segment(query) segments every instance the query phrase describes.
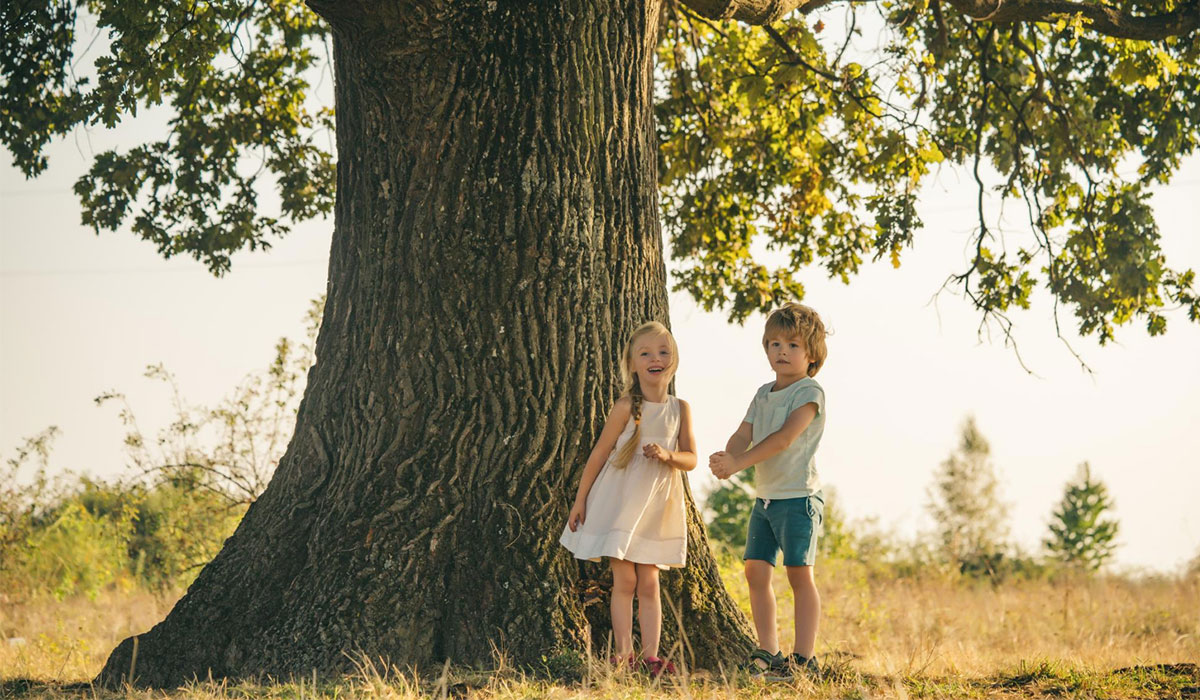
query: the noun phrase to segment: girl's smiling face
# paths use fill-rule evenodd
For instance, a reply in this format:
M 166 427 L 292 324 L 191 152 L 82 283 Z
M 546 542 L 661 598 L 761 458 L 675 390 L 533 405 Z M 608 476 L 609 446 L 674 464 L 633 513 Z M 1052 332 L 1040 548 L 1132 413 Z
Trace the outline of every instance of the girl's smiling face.
M 664 335 L 654 335 L 648 334 L 636 339 L 633 345 L 630 370 L 637 375 L 642 386 L 650 385 L 655 386 L 668 384 L 675 371 L 676 364 L 669 338 Z

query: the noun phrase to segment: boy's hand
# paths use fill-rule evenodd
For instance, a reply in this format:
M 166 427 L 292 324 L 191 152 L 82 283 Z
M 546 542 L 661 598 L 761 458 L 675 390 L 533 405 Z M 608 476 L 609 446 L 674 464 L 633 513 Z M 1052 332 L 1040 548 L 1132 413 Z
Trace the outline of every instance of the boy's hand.
M 579 526 L 585 521 L 586 509 L 585 504 L 576 503 L 572 508 L 569 515 L 567 525 L 572 532 L 575 532 Z
M 725 451 L 720 451 L 710 455 L 710 469 L 715 476 L 720 479 L 727 479 L 740 470 L 737 457 Z
M 661 446 L 655 443 L 651 443 L 644 446 L 643 453 L 645 457 L 665 462 L 669 461 L 671 454 Z

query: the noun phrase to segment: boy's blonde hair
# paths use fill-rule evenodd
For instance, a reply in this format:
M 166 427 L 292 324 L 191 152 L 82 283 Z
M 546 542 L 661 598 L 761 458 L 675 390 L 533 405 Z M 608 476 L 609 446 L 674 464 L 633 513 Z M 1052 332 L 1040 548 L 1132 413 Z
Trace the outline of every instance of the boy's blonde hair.
M 634 422 L 634 432 L 613 461 L 613 468 L 624 469 L 631 460 L 640 438 L 640 422 L 644 397 L 638 377 L 631 369 L 635 344 L 639 338 L 649 335 L 666 337 L 671 351 L 671 362 L 663 371 L 672 375 L 678 366 L 678 350 L 676 342 L 669 330 L 662 323 L 651 321 L 643 324 L 634 330 L 627 343 L 621 359 L 620 370 L 624 386 L 622 395 L 632 397 L 631 418 Z
M 826 338 L 828 334 L 818 313 L 810 307 L 793 302 L 787 304 L 773 312 L 767 320 L 762 342 L 765 351 L 770 337 L 775 336 L 786 338 L 800 338 L 805 348 L 809 361 L 807 376 L 812 377 L 816 375 L 825 362 L 827 355 Z

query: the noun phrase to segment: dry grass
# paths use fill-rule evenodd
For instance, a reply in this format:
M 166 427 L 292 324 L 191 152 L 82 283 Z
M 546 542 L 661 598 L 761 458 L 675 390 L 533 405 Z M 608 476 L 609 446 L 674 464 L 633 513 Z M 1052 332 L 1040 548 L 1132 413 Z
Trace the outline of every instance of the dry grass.
M 0 595 L 0 678 L 28 678 L 71 683 L 88 680 L 96 675 L 116 644 L 128 636 L 145 631 L 164 618 L 177 599 L 178 595 L 161 596 L 137 590 L 129 591 L 114 591 L 103 592 L 93 600 L 83 597 L 59 601 L 49 598 L 15 601 Z
M 686 679 L 660 682 L 614 672 L 603 663 L 588 663 L 581 682 L 565 684 L 530 676 L 497 660 L 497 667 L 487 674 L 449 669 L 434 677 L 418 677 L 370 660 L 360 660 L 358 673 L 335 684 L 302 680 L 270 684 L 199 683 L 169 694 L 181 698 L 437 698 L 466 697 L 494 700 L 513 698 L 727 698 L 733 700 L 802 696 L 818 698 L 1031 697 L 1200 698 L 1200 671 L 1193 664 L 1200 660 L 1200 579 L 1097 580 L 1068 583 L 1028 581 L 996 586 L 938 578 L 922 581 L 869 579 L 866 568 L 847 562 L 830 562 L 819 570 L 824 610 L 819 650 L 835 670 L 827 678 L 771 684 L 699 673 Z M 118 640 L 151 626 L 165 615 L 175 599 L 138 592 L 109 592 L 93 600 L 0 602 L 0 697 L 79 697 L 162 698 L 164 693 L 129 689 L 113 694 L 80 685 L 95 675 Z M 791 640 L 791 597 L 781 573 L 778 580 L 781 637 L 786 649 Z M 724 569 L 728 587 L 748 612 L 745 585 L 735 564 Z M 24 638 L 24 643 L 5 643 L 9 638 Z
M 854 659 L 854 666 L 864 672 L 889 675 L 932 674 L 987 675 L 1031 659 L 1054 659 L 1077 667 L 1106 670 L 1144 664 L 1200 661 L 1200 577 L 1131 580 L 1115 578 L 1069 581 L 1024 580 L 994 585 L 986 582 L 934 577 L 918 581 L 907 579 L 869 579 L 866 568 L 853 562 L 835 561 L 823 565 L 817 573 L 823 606 L 818 653 L 844 653 Z M 781 645 L 789 649 L 792 641 L 792 596 L 781 573 L 776 578 Z M 725 568 L 726 585 L 748 612 L 748 596 L 738 571 Z

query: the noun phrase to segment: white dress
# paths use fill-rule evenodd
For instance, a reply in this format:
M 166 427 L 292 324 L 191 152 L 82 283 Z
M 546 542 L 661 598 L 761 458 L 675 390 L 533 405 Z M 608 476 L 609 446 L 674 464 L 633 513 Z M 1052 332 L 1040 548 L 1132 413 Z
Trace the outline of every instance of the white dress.
M 654 442 L 669 450 L 676 450 L 680 425 L 679 399 L 669 395 L 664 403 L 643 402 L 639 443 L 625 469 L 616 469 L 612 463 L 633 434 L 634 422 L 629 420 L 610 455 L 590 489 L 586 503 L 585 521 L 573 532 L 566 526 L 559 541 L 578 558 L 597 561 L 606 556 L 644 564 L 653 564 L 661 568 L 682 567 L 685 563 L 687 541 L 683 475 L 680 471 L 658 460 L 645 457 L 641 448 Z

